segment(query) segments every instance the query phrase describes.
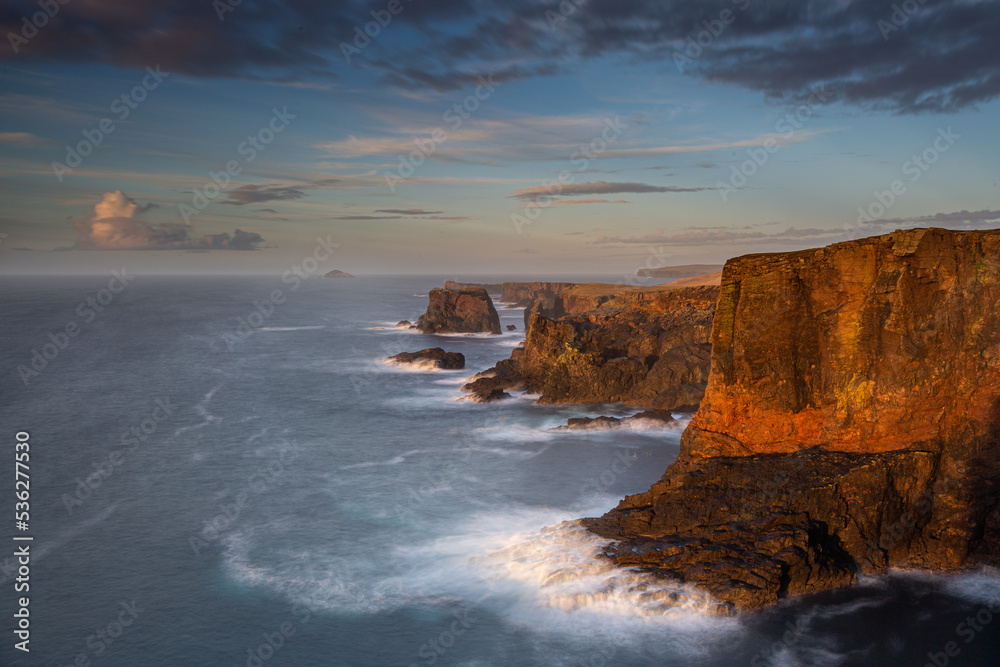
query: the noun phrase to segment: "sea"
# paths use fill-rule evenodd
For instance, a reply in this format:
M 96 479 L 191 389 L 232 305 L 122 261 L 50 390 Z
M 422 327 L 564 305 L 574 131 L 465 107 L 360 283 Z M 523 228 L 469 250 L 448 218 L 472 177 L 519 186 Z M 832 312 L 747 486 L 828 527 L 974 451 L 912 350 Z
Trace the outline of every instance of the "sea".
M 415 321 L 427 306 L 427 292 L 447 278 L 497 280 L 496 276 L 406 276 L 289 281 L 273 276 L 145 276 L 114 282 L 113 276 L 9 277 L 1 279 L 3 481 L 0 496 L 6 546 L 0 552 L 0 664 L 69 667 L 453 666 L 761 665 L 1000 665 L 1000 578 L 987 570 L 948 575 L 905 570 L 863 580 L 857 587 L 783 601 L 773 608 L 729 617 L 707 614 L 712 602 L 697 590 L 609 566 L 597 556 L 606 541 L 580 528 L 575 519 L 603 514 L 627 495 L 645 491 L 677 456 L 681 432 L 691 415 L 676 414 L 680 427 L 589 432 L 555 430 L 571 417 L 632 414 L 630 405 L 538 405 L 530 394 L 486 406 L 461 400 L 465 379 L 504 358 L 523 340 L 523 310 L 498 303 L 503 335 L 425 335 L 395 325 L 401 320 Z M 388 355 L 438 346 L 466 355 L 464 371 L 437 371 L 386 364 Z M 29 450 L 29 522 L 15 524 L 15 455 Z

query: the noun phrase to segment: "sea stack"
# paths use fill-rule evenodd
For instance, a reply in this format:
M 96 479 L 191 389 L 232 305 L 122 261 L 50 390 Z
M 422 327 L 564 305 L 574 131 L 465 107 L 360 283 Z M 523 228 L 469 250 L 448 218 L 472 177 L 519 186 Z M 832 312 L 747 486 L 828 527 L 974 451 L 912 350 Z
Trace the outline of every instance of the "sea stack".
M 604 517 L 583 520 L 594 533 L 617 540 L 605 554 L 621 566 L 643 568 L 698 585 L 737 609 L 758 607 L 788 596 L 852 584 L 859 574 L 879 574 L 894 566 L 948 570 L 1000 562 L 1000 230 L 976 232 L 916 229 L 799 252 L 744 256 L 726 263 L 712 334 L 711 374 L 701 407 L 683 436 L 680 457 L 648 492 L 628 497 Z
M 416 328 L 423 333 L 429 334 L 440 333 L 486 333 L 499 335 L 501 331 L 499 316 L 488 293 L 483 288 L 451 289 L 438 288 L 430 291 L 427 311 L 418 320 Z

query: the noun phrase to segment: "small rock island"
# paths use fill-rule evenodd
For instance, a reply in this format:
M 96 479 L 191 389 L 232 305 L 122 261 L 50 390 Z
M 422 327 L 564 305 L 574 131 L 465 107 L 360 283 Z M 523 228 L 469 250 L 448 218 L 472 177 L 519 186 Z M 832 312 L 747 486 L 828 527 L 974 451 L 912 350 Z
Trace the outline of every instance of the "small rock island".
M 424 334 L 447 333 L 486 333 L 497 335 L 501 333 L 499 316 L 487 291 L 482 288 L 447 289 L 438 288 L 430 291 L 427 311 L 418 320 L 416 328 Z

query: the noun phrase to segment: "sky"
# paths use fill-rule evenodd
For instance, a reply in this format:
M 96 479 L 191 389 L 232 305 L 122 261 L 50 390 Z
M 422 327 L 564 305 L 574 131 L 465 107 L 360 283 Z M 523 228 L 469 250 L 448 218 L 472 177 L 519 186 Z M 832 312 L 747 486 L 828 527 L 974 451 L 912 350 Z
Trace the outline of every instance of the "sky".
M 626 276 L 658 266 L 720 263 L 739 254 L 803 249 L 910 227 L 1000 228 L 1000 48 L 1000 1 L 948 0 L 669 0 L 394 0 L 321 2 L 302 0 L 4 0 L 0 4 L 0 274 L 105 273 L 124 267 L 148 273 L 279 273 L 312 257 L 308 265 L 355 274 L 547 275 L 581 274 Z

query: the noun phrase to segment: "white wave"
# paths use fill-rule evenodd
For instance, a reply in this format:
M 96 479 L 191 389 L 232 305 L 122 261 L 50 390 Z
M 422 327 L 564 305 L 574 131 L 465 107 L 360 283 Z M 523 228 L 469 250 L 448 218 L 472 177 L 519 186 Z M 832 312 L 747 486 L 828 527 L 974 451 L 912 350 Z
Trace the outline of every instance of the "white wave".
M 468 447 L 468 451 L 490 454 L 503 457 L 516 458 L 521 460 L 525 460 L 533 458 L 541 454 L 548 448 L 544 447 L 536 451 L 523 449 L 495 448 L 472 445 Z
M 434 384 L 445 385 L 465 385 L 474 380 L 473 376 L 460 377 L 456 376 L 454 377 L 445 378 L 434 380 Z
M 437 362 L 427 359 L 419 359 L 409 362 L 384 358 L 383 363 L 395 369 L 406 372 L 433 373 L 468 373 L 463 369 L 447 369 L 439 368 Z
M 187 431 L 203 428 L 217 422 L 223 421 L 223 419 L 214 415 L 208 411 L 207 407 L 216 393 L 225 384 L 221 382 L 204 395 L 202 400 L 194 406 L 195 412 L 202 418 L 202 422 L 194 425 L 180 427 L 173 432 L 175 437 Z
M 426 453 L 431 450 L 416 449 L 408 451 L 387 460 L 379 461 L 372 461 L 346 465 L 340 467 L 340 470 L 344 470 L 368 467 L 390 465 L 397 465 L 403 463 L 409 457 L 417 454 Z
M 557 432 L 553 428 L 541 427 L 533 427 L 521 424 L 510 424 L 505 423 L 473 429 L 472 434 L 476 437 L 480 437 L 487 440 L 509 442 L 540 442 L 549 441 L 557 437 Z
M 260 327 L 257 331 L 281 332 L 307 330 L 314 330 L 325 329 L 326 325 L 311 325 L 307 326 L 295 326 L 273 327 Z
M 33 559 L 37 562 L 51 552 L 59 549 L 85 531 L 94 526 L 105 521 L 116 511 L 121 502 L 114 502 L 95 516 L 81 522 L 77 525 L 72 527 L 45 541 L 36 549 L 32 551 Z
M 991 606 L 995 608 L 1000 607 L 1000 572 L 995 568 L 984 568 L 978 572 L 965 574 L 949 575 L 944 576 L 944 590 L 951 595 L 978 604 Z
M 405 608 L 434 609 L 458 604 L 485 612 L 511 626 L 511 631 L 559 635 L 589 645 L 622 646 L 649 641 L 677 656 L 707 656 L 720 642 L 744 630 L 740 620 L 712 615 L 718 605 L 704 592 L 639 571 L 615 568 L 597 555 L 608 542 L 567 518 L 602 512 L 618 500 L 608 496 L 595 506 L 564 511 L 511 507 L 467 514 L 465 522 L 456 525 L 453 518 L 442 518 L 439 525 L 421 526 L 415 538 L 403 537 L 396 545 L 352 557 L 291 546 L 270 564 L 258 564 L 251 556 L 253 544 L 281 544 L 274 536 L 245 530 L 226 538 L 225 567 L 237 581 L 276 592 L 297 603 L 328 612 L 382 614 Z
M 496 339 L 504 334 L 492 334 L 484 332 L 449 333 L 436 332 L 427 335 L 452 338 L 463 339 L 479 338 L 486 339 Z
M 524 340 L 523 336 L 517 335 L 507 335 L 509 336 L 504 336 L 499 340 L 494 341 L 493 345 L 497 347 L 508 348 L 517 348 Z
M 652 436 L 675 435 L 679 438 L 685 429 L 689 420 L 685 421 L 676 420 L 671 423 L 665 423 L 659 420 L 651 419 L 642 419 L 608 424 L 599 422 L 572 428 L 564 428 L 566 424 L 560 424 L 551 428 L 553 432 L 564 436 L 569 435 L 591 437 L 624 432 L 648 435 Z

